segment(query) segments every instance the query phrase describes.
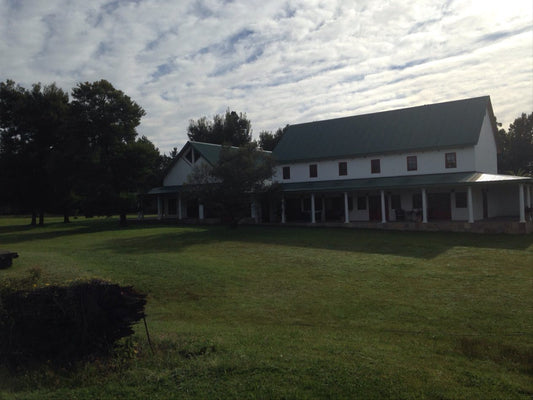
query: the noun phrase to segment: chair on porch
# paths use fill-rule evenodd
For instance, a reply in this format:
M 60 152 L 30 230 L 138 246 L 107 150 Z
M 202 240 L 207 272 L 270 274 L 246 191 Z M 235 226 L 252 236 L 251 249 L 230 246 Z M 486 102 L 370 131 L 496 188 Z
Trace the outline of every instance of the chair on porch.
M 396 221 L 404 221 L 405 219 L 405 210 L 401 209 L 395 209 L 395 213 Z

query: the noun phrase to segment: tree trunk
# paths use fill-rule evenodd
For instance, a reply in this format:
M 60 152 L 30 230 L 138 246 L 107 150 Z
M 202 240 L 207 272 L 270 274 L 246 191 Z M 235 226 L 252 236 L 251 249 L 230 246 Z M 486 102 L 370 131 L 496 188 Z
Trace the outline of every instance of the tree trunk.
M 37 215 L 36 211 L 33 210 L 32 212 L 31 221 L 30 225 L 32 226 L 36 226 L 37 224 Z
M 125 213 L 121 213 L 123 214 L 120 214 L 120 223 L 119 221 L 120 226 L 126 226 L 127 224 L 126 214 Z
M 69 215 L 68 211 L 65 211 L 64 214 L 64 221 L 62 222 L 66 223 L 70 223 Z

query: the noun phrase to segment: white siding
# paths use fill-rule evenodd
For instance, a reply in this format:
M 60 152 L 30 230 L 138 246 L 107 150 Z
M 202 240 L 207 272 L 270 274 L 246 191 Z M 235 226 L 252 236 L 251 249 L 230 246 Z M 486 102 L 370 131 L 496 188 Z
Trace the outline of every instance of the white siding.
M 165 176 L 163 184 L 165 186 L 182 185 L 186 182 L 189 175 L 192 171 L 193 167 L 186 159 L 181 157 L 174 165 L 167 175 Z M 201 158 L 194 164 L 197 165 L 200 163 L 206 163 L 205 159 Z
M 475 171 L 480 172 L 497 174 L 497 147 L 489 116 L 487 111 L 484 118 L 478 142 L 474 148 L 475 158 Z
M 376 156 L 363 157 L 351 159 L 342 159 L 279 165 L 276 169 L 274 180 L 282 182 L 297 182 L 326 180 L 372 178 L 396 176 L 462 172 L 475 171 L 474 154 L 474 147 L 465 148 L 449 149 L 438 151 L 417 152 Z M 457 168 L 445 168 L 445 153 L 456 152 Z M 417 156 L 418 167 L 416 171 L 407 171 L 407 156 Z M 339 177 L 338 165 L 339 161 L 346 161 L 348 166 L 348 175 Z M 371 159 L 380 159 L 381 173 L 371 173 Z M 318 175 L 315 179 L 309 177 L 309 164 L 318 164 Z M 287 180 L 282 180 L 282 170 L 283 166 L 290 166 L 290 172 L 291 178 Z

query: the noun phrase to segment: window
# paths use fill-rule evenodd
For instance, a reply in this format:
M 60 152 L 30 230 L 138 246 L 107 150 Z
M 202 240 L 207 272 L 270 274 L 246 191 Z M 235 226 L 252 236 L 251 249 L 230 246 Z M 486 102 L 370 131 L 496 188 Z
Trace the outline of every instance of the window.
M 347 162 L 339 162 L 338 164 L 339 172 L 339 176 L 346 176 L 347 174 Z
M 290 168 L 289 166 L 285 166 L 284 168 L 283 166 L 283 179 L 285 180 L 290 179 Z
M 412 208 L 415 209 L 421 209 L 422 207 L 422 195 L 419 193 L 415 193 L 417 194 L 413 194 L 413 198 L 412 200 L 413 204 Z
M 455 207 L 458 208 L 466 208 L 467 206 L 467 196 L 466 192 L 459 192 L 455 193 Z
M 313 164 L 309 165 L 309 176 L 312 178 L 316 178 L 318 174 L 317 173 L 317 164 Z
M 357 209 L 360 210 L 366 210 L 367 208 L 367 204 L 366 197 L 364 196 L 358 196 L 357 199 Z
M 454 152 L 450 153 L 446 153 L 445 156 L 445 168 L 456 168 L 457 165 L 456 160 L 456 153 Z
M 193 162 L 193 151 L 192 149 L 186 153 L 185 157 L 187 161 L 192 164 Z
M 380 173 L 380 159 L 374 159 L 372 160 L 371 161 L 371 173 Z
M 416 171 L 417 169 L 417 156 L 407 156 L 407 170 L 410 171 Z

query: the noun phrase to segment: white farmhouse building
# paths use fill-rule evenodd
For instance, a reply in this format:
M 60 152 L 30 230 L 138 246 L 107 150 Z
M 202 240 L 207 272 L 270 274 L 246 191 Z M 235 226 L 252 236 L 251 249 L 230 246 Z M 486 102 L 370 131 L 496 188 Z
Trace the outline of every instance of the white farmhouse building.
M 526 232 L 533 231 L 531 217 L 533 178 L 497 174 L 497 158 L 496 127 L 490 98 L 487 96 L 390 111 L 307 123 L 289 126 L 273 153 L 277 166 L 273 180 L 281 184 L 281 198 L 277 204 L 260 204 L 256 201 L 252 202 L 251 217 L 258 221 L 269 222 L 318 224 L 339 223 L 357 226 L 397 229 L 429 229 Z M 205 219 L 207 211 L 190 199 L 184 202 L 181 196 L 188 175 L 195 163 L 204 162 L 215 165 L 221 146 L 202 143 L 188 142 L 179 154 L 164 181 L 164 187 L 153 189 L 150 193 L 158 196 L 159 214 L 175 216 L 179 219 L 194 217 Z

